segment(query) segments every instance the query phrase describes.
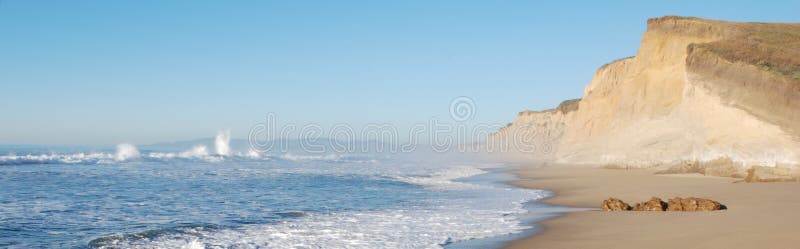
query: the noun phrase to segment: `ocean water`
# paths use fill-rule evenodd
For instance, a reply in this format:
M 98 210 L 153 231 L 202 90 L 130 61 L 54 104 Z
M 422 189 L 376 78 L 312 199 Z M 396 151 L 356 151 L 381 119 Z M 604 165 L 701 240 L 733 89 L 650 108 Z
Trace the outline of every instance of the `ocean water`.
M 386 155 L 325 154 L 320 155 L 292 154 L 261 155 L 253 152 L 244 153 L 225 148 L 212 153 L 206 146 L 199 146 L 182 151 L 140 151 L 132 145 L 121 145 L 114 149 L 96 150 L 65 148 L 7 147 L 0 150 L 0 247 L 5 248 L 439 248 L 473 244 L 487 246 L 473 241 L 523 233 L 531 226 L 521 218 L 530 212 L 524 206 L 547 195 L 544 191 L 522 189 L 499 183 L 510 178 L 499 171 L 507 167 L 501 164 L 479 163 Z

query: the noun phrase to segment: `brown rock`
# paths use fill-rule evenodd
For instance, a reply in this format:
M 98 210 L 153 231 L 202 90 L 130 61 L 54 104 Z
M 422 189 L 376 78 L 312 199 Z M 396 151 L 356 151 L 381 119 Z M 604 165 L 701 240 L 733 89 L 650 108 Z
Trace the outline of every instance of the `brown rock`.
M 726 207 L 715 201 L 707 199 L 691 197 L 685 198 L 676 197 L 676 198 L 669 199 L 668 204 L 667 211 L 710 211 L 721 210 L 726 209 Z
M 755 171 L 757 170 L 755 168 L 751 168 L 747 170 L 747 175 L 744 180 L 744 181 L 749 183 L 752 182 L 759 182 L 760 180 Z
M 633 211 L 665 211 L 667 208 L 667 203 L 656 197 L 652 197 L 649 201 L 641 203 L 636 203 L 633 209 Z
M 630 205 L 626 203 L 621 200 L 614 198 L 610 198 L 608 199 L 603 201 L 602 203 L 602 207 L 603 211 L 627 211 L 631 209 Z
M 752 167 L 746 171 L 747 175 L 744 179 L 744 181 L 749 183 L 764 182 L 796 182 L 799 178 L 791 176 L 791 172 L 786 168 L 768 167 Z

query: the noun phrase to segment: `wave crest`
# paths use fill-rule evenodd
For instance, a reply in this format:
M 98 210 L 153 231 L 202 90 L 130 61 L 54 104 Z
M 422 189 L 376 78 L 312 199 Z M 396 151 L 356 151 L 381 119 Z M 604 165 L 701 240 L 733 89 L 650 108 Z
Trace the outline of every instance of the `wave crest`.
M 117 151 L 115 157 L 116 161 L 124 161 L 130 159 L 135 158 L 140 156 L 140 152 L 138 150 L 134 145 L 125 143 L 123 144 L 118 144 L 117 147 Z
M 227 131 L 222 131 L 217 134 L 215 138 L 215 148 L 217 155 L 224 156 L 229 156 L 231 152 L 230 143 L 230 130 L 225 130 Z

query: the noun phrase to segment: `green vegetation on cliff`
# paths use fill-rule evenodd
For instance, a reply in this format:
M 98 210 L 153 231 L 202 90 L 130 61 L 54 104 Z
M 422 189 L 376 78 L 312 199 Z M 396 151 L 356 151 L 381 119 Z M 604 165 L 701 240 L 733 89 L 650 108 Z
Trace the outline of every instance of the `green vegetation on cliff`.
M 739 35 L 735 37 L 714 42 L 694 45 L 691 49 L 703 49 L 718 55 L 724 59 L 733 62 L 740 62 L 757 66 L 762 69 L 795 79 L 800 81 L 800 24 L 772 23 L 725 23 L 724 25 L 733 27 Z

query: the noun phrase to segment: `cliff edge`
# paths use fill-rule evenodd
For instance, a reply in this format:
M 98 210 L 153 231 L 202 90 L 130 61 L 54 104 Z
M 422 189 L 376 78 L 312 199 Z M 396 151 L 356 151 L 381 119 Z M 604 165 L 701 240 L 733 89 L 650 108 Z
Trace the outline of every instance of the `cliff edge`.
M 726 173 L 739 174 L 752 166 L 794 168 L 800 161 L 800 24 L 772 23 L 740 23 L 685 17 L 668 16 L 648 20 L 640 48 L 635 56 L 614 61 L 599 68 L 580 99 L 566 102 L 567 107 L 538 112 L 522 112 L 513 123 L 493 135 L 493 139 L 514 140 L 521 134 L 540 148 L 547 147 L 551 149 L 534 151 L 536 158 L 559 163 L 635 167 L 679 166 L 728 161 Z

